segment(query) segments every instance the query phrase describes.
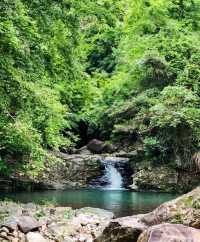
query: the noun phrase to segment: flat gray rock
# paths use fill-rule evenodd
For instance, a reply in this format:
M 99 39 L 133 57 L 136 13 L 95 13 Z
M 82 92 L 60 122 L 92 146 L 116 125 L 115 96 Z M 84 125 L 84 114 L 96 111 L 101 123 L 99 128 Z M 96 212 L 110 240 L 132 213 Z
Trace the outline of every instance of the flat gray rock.
M 21 232 L 26 233 L 27 233 L 33 230 L 37 230 L 41 225 L 36 219 L 30 216 L 19 216 L 15 217 L 9 218 L 9 220 L 4 224 L 0 227 L 5 227 L 9 229 L 11 232 L 18 229 L 19 228 Z
M 29 216 L 19 216 L 21 217 L 17 217 L 17 223 L 19 227 L 19 228 L 23 233 L 27 233 L 33 230 L 35 230 L 39 228 L 40 227 L 41 227 L 40 223 L 34 218 Z
M 26 242 L 47 242 L 47 240 L 40 234 L 36 232 L 29 232 L 26 236 Z

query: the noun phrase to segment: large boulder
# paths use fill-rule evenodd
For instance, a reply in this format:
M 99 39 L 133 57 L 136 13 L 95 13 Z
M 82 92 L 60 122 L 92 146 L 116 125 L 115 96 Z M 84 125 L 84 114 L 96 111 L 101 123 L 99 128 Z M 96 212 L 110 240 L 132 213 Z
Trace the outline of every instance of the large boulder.
M 200 186 L 189 193 L 181 196 L 176 199 L 163 204 L 151 212 L 147 214 L 142 217 L 141 221 L 149 226 L 156 225 L 164 222 L 177 223 L 183 224 L 187 226 L 189 226 L 200 229 Z
M 90 141 L 87 145 L 87 149 L 93 153 L 97 154 L 106 153 L 110 153 L 115 151 L 115 147 L 111 144 L 108 144 L 102 141 L 97 139 L 94 139 Z
M 17 216 L 19 217 L 14 217 L 9 219 L 5 224 L 2 224 L 2 227 L 6 227 L 7 228 L 11 231 L 13 231 L 17 229 L 18 227 L 23 233 L 27 233 L 29 232 L 37 229 L 41 227 L 41 225 L 34 217 L 28 216 Z
M 19 216 L 21 217 L 17 217 L 16 220 L 19 228 L 23 233 L 27 233 L 31 231 L 39 229 L 41 226 L 41 224 L 34 218 L 30 216 Z
M 142 221 L 141 223 L 141 219 L 143 215 L 139 215 L 137 216 L 133 216 L 115 219 L 110 222 L 103 232 L 95 241 L 96 242 L 136 242 L 139 236 L 147 227 Z
M 189 227 L 179 224 L 171 224 L 165 223 L 167 224 L 162 224 L 154 226 L 151 227 L 142 233 L 139 238 L 137 242 L 199 242 L 200 240 L 200 230 L 199 230 Z
M 140 234 L 150 227 L 164 223 L 169 223 L 182 224 L 186 226 L 189 226 L 200 229 L 200 187 L 196 188 L 196 189 L 189 193 L 169 202 L 163 204 L 148 214 L 138 215 L 111 220 L 104 230 L 102 234 L 94 242 L 136 242 Z M 163 242 L 161 239 L 159 242 Z M 182 240 L 185 242 L 188 240 Z
M 87 145 L 88 150 L 89 150 L 94 153 L 98 153 L 98 154 L 103 152 L 105 147 L 105 143 L 99 140 L 95 139 L 91 140 Z

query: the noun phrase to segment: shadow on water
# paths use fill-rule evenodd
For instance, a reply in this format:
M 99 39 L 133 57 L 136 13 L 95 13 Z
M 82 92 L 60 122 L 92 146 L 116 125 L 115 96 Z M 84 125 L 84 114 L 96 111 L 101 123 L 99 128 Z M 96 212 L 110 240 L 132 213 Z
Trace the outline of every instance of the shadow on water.
M 91 207 L 96 207 L 108 210 L 114 212 L 116 216 L 126 216 L 141 213 L 145 213 L 151 211 L 162 203 L 170 200 L 175 198 L 177 196 L 174 194 L 158 193 L 146 192 L 148 193 L 140 192 L 134 192 L 127 190 L 103 190 L 95 189 L 85 190 L 83 189 L 81 190 L 52 191 L 37 192 L 3 193 L 0 194 L 0 199 L 11 199 L 18 202 L 28 203 L 29 202 L 40 203 L 44 201 L 52 202 L 60 206 L 69 206 L 74 208 Z

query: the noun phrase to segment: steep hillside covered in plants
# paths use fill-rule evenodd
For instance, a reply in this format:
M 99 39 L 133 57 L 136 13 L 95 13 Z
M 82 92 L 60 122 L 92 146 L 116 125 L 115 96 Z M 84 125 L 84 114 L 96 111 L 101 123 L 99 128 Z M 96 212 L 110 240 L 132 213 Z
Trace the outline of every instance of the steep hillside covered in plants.
M 199 63 L 200 51 L 199 45 L 200 37 L 200 0 L 194 0 L 125 0 L 80 1 L 66 0 L 53 1 L 25 0 L 7 1 L 3 0 L 0 4 L 0 47 L 1 51 L 0 66 L 1 85 L 0 90 L 0 130 L 1 134 L 0 147 L 0 171 L 5 174 L 16 168 L 22 171 L 35 174 L 36 170 L 41 169 L 46 159 L 50 159 L 48 150 L 69 152 L 74 147 L 84 146 L 91 138 L 98 138 L 113 144 L 120 150 L 142 150 L 142 160 L 154 166 L 164 165 L 185 170 L 189 169 L 194 170 L 198 166 L 200 159 L 199 150 L 200 128 L 200 84 Z
M 187 169 L 189 166 L 193 169 L 194 160 L 198 163 L 199 159 L 198 155 L 200 134 L 200 111 L 199 107 L 200 103 L 199 68 L 199 59 L 200 51 L 199 47 L 200 35 L 200 3 L 198 0 L 194 1 L 169 0 L 165 1 L 141 1 L 129 1 L 122 31 L 123 35 L 119 45 L 117 59 L 117 67 L 115 72 L 105 85 L 102 93 L 102 98 L 97 104 L 101 112 L 91 110 L 91 115 L 94 115 L 93 120 L 97 120 L 96 124 L 101 130 L 102 137 L 121 144 L 125 141 L 125 146 L 130 146 L 134 149 L 138 144 L 142 145 L 146 159 L 157 164 L 170 164 L 173 166 L 180 166 Z
M 79 113 L 95 95 L 96 83 L 92 81 L 88 73 L 95 69 L 105 68 L 110 73 L 114 67 L 114 58 L 110 52 L 113 42 L 117 45 L 118 38 L 114 31 L 118 21 L 123 16 L 123 12 L 118 1 L 83 1 L 73 1 L 69 0 L 53 1 L 46 0 L 42 2 L 38 0 L 29 1 L 25 0 L 13 0 L 9 1 L 3 0 L 0 4 L 0 48 L 1 52 L 0 63 L 0 75 L 1 83 L 0 92 L 1 96 L 0 109 L 0 131 L 1 135 L 0 148 L 0 170 L 4 175 L 16 168 L 33 174 L 42 168 L 44 162 L 48 155 L 48 150 L 67 149 L 77 143 L 78 137 L 77 124 L 81 118 Z

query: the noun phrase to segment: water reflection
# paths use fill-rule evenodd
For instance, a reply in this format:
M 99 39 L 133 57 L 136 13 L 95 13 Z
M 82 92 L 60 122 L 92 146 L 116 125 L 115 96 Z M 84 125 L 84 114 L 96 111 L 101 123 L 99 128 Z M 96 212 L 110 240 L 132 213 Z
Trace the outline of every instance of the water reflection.
M 119 213 L 123 208 L 122 208 L 124 204 L 123 203 L 123 194 L 125 194 L 121 191 L 108 191 L 108 190 L 101 193 L 102 197 L 102 208 L 104 208 L 111 211 L 115 211 L 115 213 Z
M 60 206 L 69 206 L 74 208 L 91 207 L 96 207 L 106 209 L 114 212 L 118 216 L 126 216 L 134 214 L 143 213 L 149 212 L 159 205 L 164 202 L 172 199 L 177 196 L 173 194 L 145 193 L 141 193 L 133 192 L 126 190 L 113 191 L 111 190 L 68 190 L 66 191 L 55 191 L 37 192 L 27 193 L 29 192 L 22 193 L 0 194 L 0 199 L 8 198 L 17 201 L 26 203 L 29 202 L 42 203 L 40 202 L 44 200 L 53 202 Z

